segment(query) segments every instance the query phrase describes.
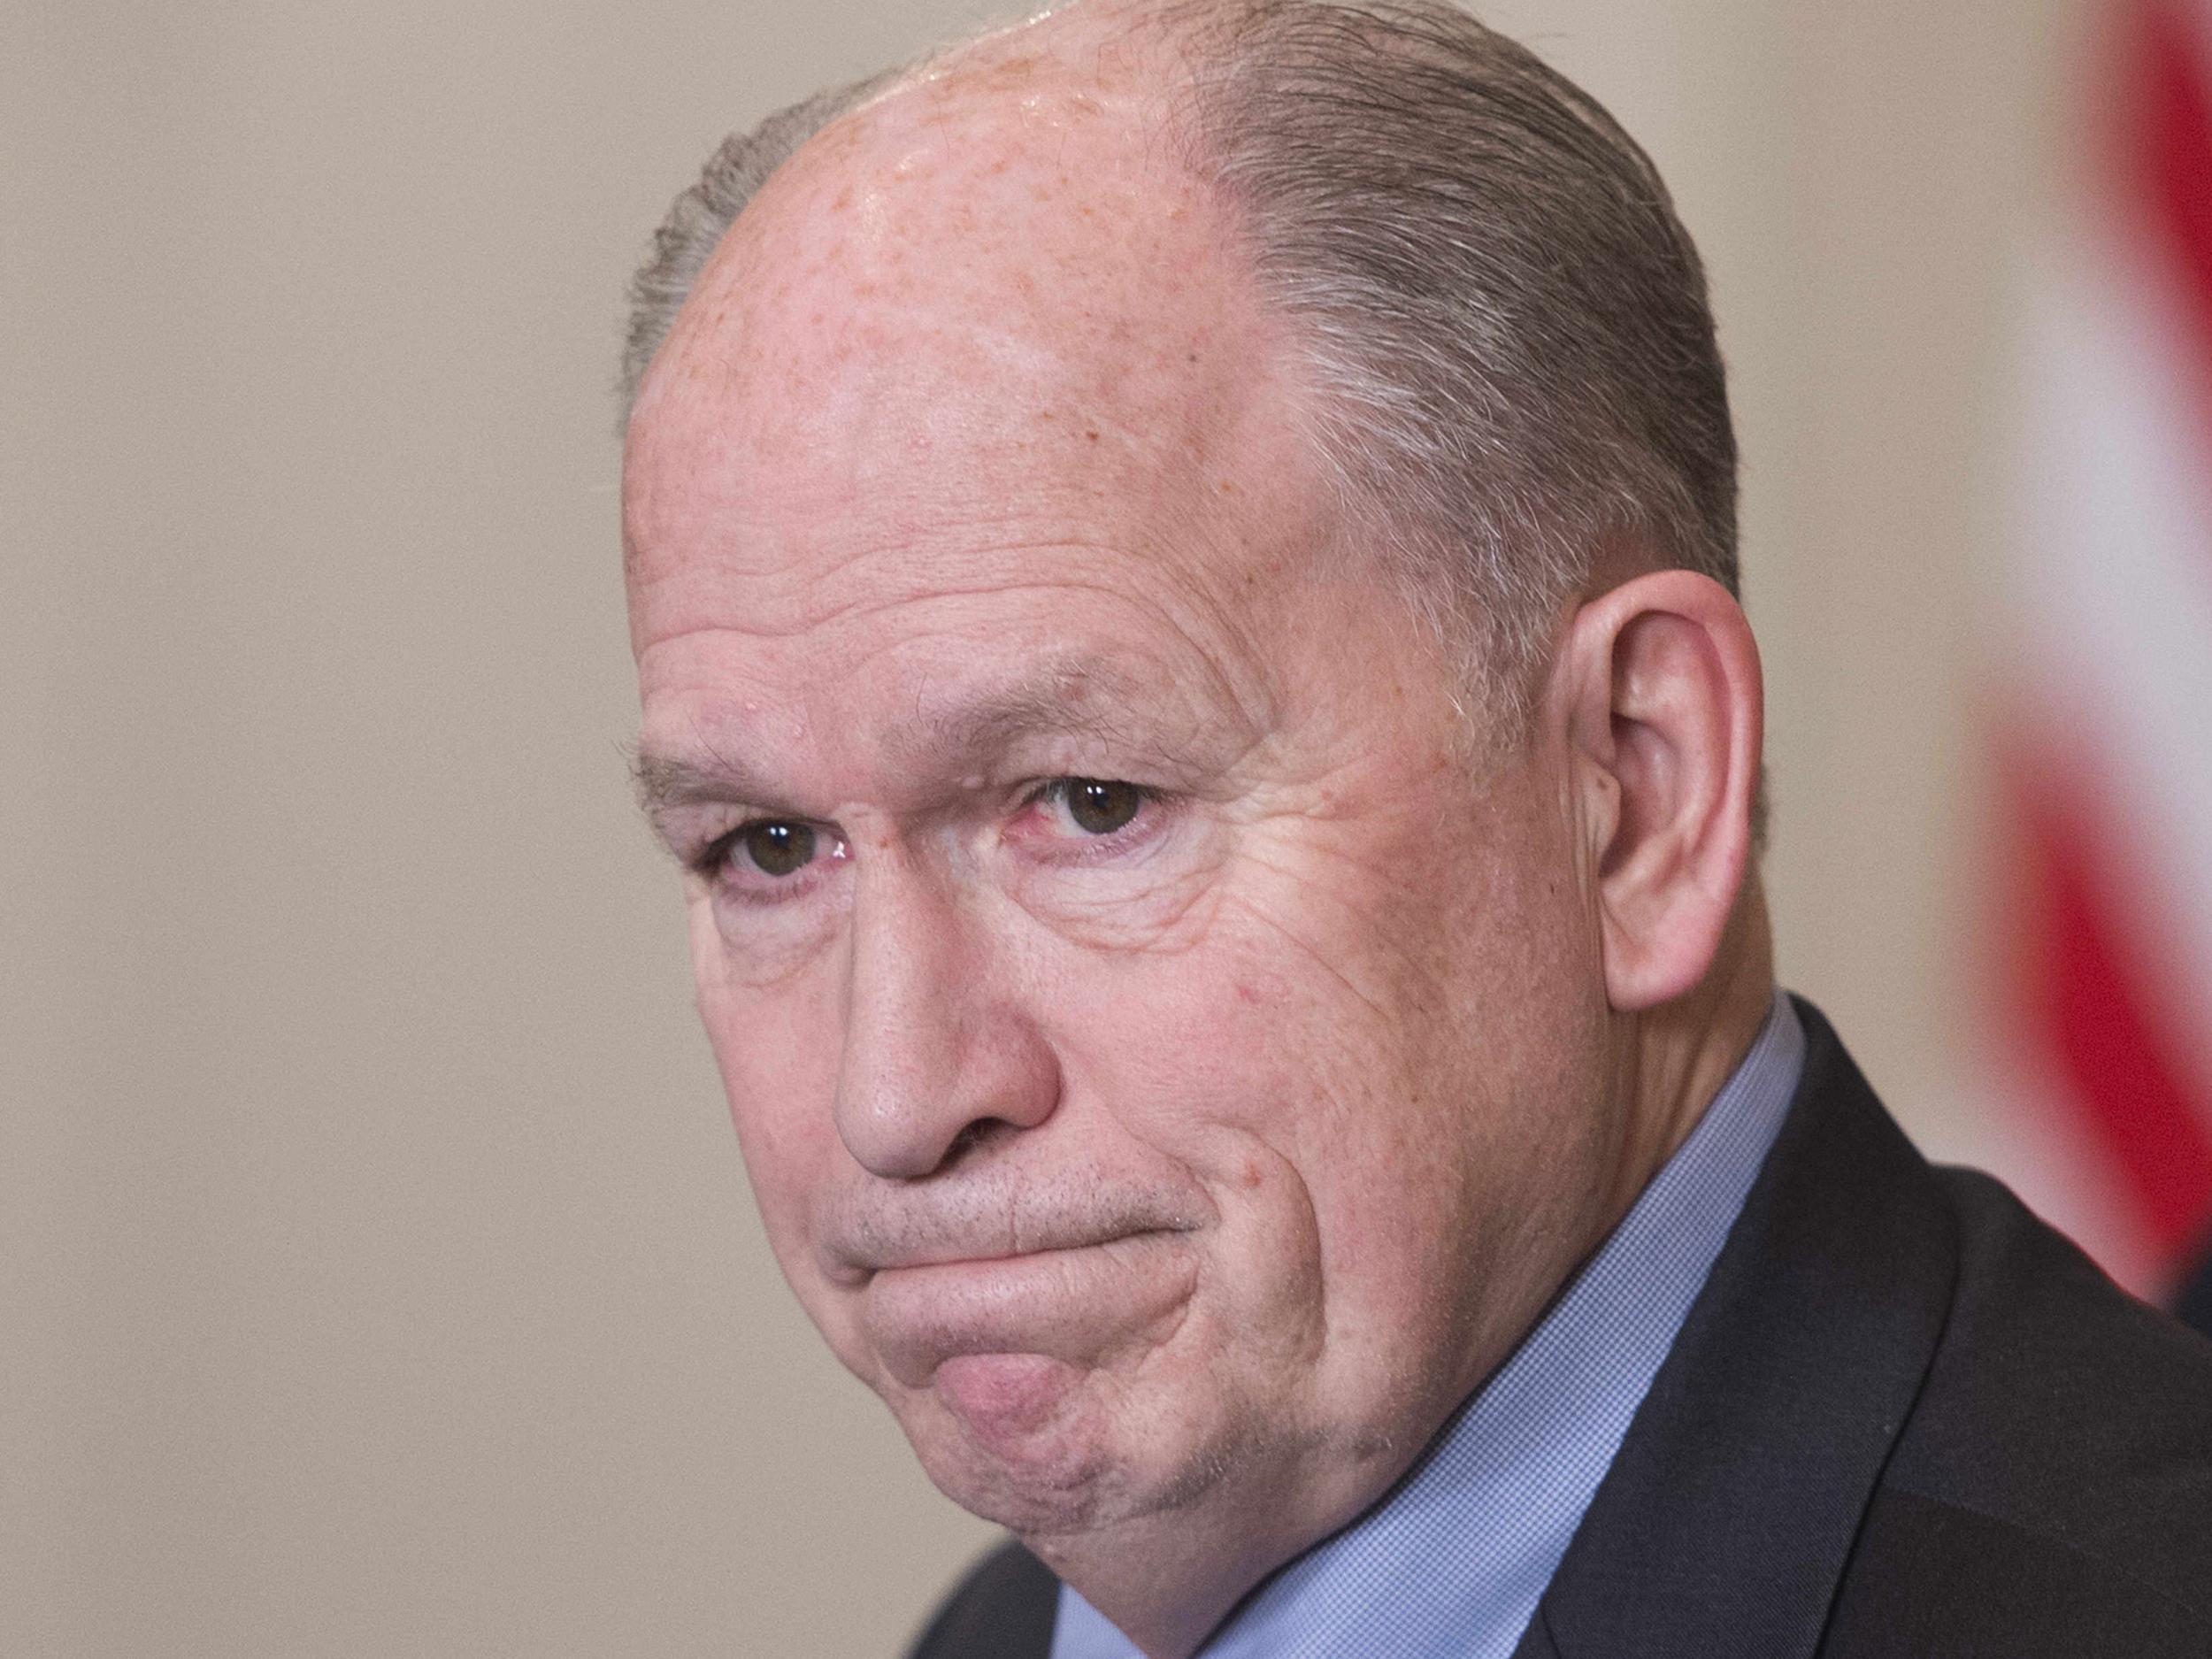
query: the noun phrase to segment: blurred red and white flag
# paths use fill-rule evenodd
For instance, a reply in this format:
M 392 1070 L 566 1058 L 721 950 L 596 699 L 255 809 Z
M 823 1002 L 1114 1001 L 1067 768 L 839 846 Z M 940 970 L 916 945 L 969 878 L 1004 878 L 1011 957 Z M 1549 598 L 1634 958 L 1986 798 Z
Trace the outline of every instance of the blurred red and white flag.
M 2212 0 L 2108 0 L 2109 54 L 2080 88 L 2079 167 L 2034 250 L 2023 315 L 2017 518 L 1997 581 L 1999 655 L 1991 708 L 2001 780 L 2001 1015 L 2007 1173 L 2027 1198 L 2136 1290 L 2156 1297 L 2212 1243 Z

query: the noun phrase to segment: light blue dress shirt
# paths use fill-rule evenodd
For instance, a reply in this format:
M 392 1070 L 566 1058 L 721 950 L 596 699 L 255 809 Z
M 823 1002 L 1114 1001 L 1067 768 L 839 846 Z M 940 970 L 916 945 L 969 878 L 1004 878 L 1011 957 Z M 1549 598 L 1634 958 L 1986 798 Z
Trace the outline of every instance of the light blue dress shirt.
M 1787 1111 L 1803 1065 L 1804 1034 L 1789 1000 L 1779 993 L 1756 1041 L 1694 1130 L 1554 1307 L 1471 1401 L 1414 1474 L 1365 1517 L 1281 1570 L 1200 1651 L 1203 1659 L 1509 1659 L 1724 1241 Z M 1062 1586 L 1050 1659 L 1142 1659 L 1138 1648 L 1071 1588 Z

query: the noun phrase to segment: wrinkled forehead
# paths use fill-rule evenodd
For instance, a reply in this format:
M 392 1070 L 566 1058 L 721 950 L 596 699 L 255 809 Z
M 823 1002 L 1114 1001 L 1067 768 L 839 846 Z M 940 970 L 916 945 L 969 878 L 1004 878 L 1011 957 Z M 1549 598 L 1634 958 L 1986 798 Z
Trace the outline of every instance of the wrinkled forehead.
M 748 207 L 702 274 L 639 395 L 626 463 L 626 535 L 634 583 L 712 546 L 716 557 L 782 557 L 829 515 L 958 514 L 1016 503 L 1071 517 L 1147 513 L 1162 524 L 1279 469 L 1295 426 L 1278 327 L 1258 305 L 1230 214 L 1184 168 L 1156 100 L 1132 80 L 1013 50 L 964 58 L 831 126 L 778 173 Z M 740 523 L 751 554 L 732 546 Z

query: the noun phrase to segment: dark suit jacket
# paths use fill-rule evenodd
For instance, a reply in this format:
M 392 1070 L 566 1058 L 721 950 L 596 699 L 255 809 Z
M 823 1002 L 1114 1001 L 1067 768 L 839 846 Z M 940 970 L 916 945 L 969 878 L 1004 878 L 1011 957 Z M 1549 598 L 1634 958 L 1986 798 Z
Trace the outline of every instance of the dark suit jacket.
M 1789 1117 L 1732 1232 L 1517 1651 L 1525 1659 L 2212 1659 L 2212 1344 L 2115 1288 L 2084 1256 L 1983 1174 L 1932 1168 L 1908 1144 L 1819 1013 L 1800 1001 L 1808 1041 L 1804 1076 Z M 1057 1584 L 1035 1559 L 1010 1545 L 983 1563 L 954 1593 L 914 1650 L 914 1659 L 1046 1659 Z
M 2184 1286 L 2172 1305 L 2176 1316 L 2201 1333 L 2212 1337 L 2212 1252 L 2208 1252 L 2199 1263 L 2193 1274 Z

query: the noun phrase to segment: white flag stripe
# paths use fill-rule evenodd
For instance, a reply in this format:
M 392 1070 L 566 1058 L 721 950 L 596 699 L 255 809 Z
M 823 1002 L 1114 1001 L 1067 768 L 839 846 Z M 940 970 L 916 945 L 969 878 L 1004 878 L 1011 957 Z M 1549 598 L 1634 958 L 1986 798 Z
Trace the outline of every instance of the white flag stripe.
M 2064 751 L 2086 757 L 2100 793 L 2091 819 L 2125 831 L 2122 914 L 2150 970 L 2139 989 L 2194 1079 L 2212 1093 L 2212 380 L 2193 360 L 2195 321 L 2139 257 L 2054 237 L 2036 273 L 2024 320 L 2029 365 L 2018 569 L 2008 573 L 2021 610 L 2013 619 L 2027 672 L 2016 684 Z

